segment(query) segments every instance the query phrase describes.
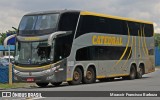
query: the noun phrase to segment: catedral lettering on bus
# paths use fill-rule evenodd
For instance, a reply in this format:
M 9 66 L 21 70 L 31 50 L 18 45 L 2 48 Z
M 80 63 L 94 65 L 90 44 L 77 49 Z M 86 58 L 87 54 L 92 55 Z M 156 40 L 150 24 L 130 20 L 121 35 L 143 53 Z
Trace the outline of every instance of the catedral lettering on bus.
M 93 36 L 92 38 L 92 42 L 94 45 L 99 44 L 112 45 L 122 45 L 122 38 L 121 37 L 117 37 L 103 36 Z
M 19 25 L 18 31 L 16 35 L 16 48 L 15 52 L 14 73 L 14 79 L 19 81 L 28 82 L 35 82 L 38 86 L 43 87 L 47 86 L 50 83 L 57 86 L 66 81 L 70 84 L 73 85 L 84 83 L 88 84 L 96 81 L 96 79 L 102 81 L 119 77 L 130 79 L 141 78 L 143 74 L 146 74 L 155 71 L 154 62 L 154 53 L 153 24 L 152 22 L 136 20 L 132 19 L 119 17 L 108 15 L 95 13 L 91 12 L 74 10 L 57 10 L 55 11 L 47 11 L 31 13 L 24 15 Z

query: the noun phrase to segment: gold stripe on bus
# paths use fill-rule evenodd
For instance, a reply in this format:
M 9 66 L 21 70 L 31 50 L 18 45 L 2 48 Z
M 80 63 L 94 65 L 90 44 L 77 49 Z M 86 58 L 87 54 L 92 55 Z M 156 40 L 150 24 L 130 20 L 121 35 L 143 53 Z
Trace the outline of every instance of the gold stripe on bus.
M 141 39 L 142 37 L 144 38 L 140 40 L 142 40 L 142 46 L 144 54 L 147 55 L 147 53 L 146 53 L 144 45 L 145 45 L 144 41 L 143 41 L 145 37 L 144 36 L 142 26 L 141 28 Z
M 26 67 L 22 66 L 24 67 L 14 65 L 15 67 L 16 68 L 28 70 L 39 69 L 47 69 L 51 67 L 51 65 L 48 65 L 39 67 L 35 67 L 29 68 L 25 66 Z
M 139 50 L 139 55 L 140 57 L 139 58 L 141 59 L 141 53 L 140 42 L 141 42 L 140 31 L 138 29 L 138 40 L 139 44 L 138 42 L 139 46 L 138 48 Z
M 122 68 L 125 66 L 128 61 L 129 57 L 131 56 L 133 43 L 133 39 L 134 39 L 132 35 L 132 39 L 131 48 L 129 54 L 126 61 L 125 62 L 122 66 Z
M 58 61 L 54 63 L 50 64 L 53 66 L 63 61 L 61 60 L 59 61 Z
M 67 81 L 72 81 L 72 78 L 67 78 Z
M 96 16 L 110 18 L 117 19 L 131 21 L 136 22 L 150 24 L 154 24 L 152 22 L 140 20 L 133 19 L 127 18 L 116 16 L 104 14 L 102 14 L 91 12 L 86 11 L 82 11 L 81 10 L 80 15 L 87 15 Z
M 97 79 L 104 78 L 106 78 L 106 76 L 96 76 Z
M 36 69 L 42 69 L 40 68 L 45 69 L 51 68 L 51 64 L 53 66 L 56 64 L 61 62 L 61 60 L 59 61 L 58 62 L 47 65 L 43 66 L 37 67 L 28 68 L 27 66 L 23 66 L 22 68 L 22 66 L 18 66 L 14 65 L 16 68 L 29 70 Z
M 41 39 L 38 37 L 25 37 L 24 40 L 27 41 L 37 41 Z
M 143 30 L 144 41 L 144 45 L 146 50 L 146 55 L 148 55 L 148 51 L 146 43 L 146 39 L 144 31 L 145 26 L 144 25 Z
M 124 76 L 128 76 L 130 74 L 110 74 L 112 75 L 108 75 L 108 77 L 119 77 Z
M 125 49 L 119 60 L 117 61 L 115 65 L 117 65 L 123 58 L 127 51 L 130 41 L 130 30 L 128 25 L 127 23 L 128 33 L 128 41 Z

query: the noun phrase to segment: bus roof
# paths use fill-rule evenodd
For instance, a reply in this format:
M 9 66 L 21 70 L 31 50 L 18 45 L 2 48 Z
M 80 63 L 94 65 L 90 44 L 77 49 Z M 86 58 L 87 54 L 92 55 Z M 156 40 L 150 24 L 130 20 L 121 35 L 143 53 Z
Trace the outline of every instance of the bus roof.
M 66 10 L 56 10 L 46 11 L 32 12 L 25 15 L 35 15 L 46 14 L 59 13 L 72 12 L 79 12 L 80 14 L 80 10 L 70 10 L 64 9 Z
M 153 24 L 153 22 L 147 21 L 139 20 L 128 18 L 116 16 L 105 14 L 96 13 L 92 12 L 85 11 L 75 10 L 69 10 L 65 9 L 63 10 L 59 10 L 45 11 L 34 12 L 26 14 L 27 15 L 36 15 L 43 14 L 58 13 L 73 12 L 80 12 L 80 15 L 87 15 L 96 16 L 110 18 L 124 20 L 136 22 L 149 24 Z
M 81 11 L 80 14 L 83 15 L 87 15 L 96 16 L 110 18 L 117 19 L 131 21 L 136 22 L 149 24 L 153 24 L 153 22 L 146 21 L 133 19 L 129 18 L 122 17 L 109 15 L 105 14 L 96 13 L 92 12 L 85 11 Z

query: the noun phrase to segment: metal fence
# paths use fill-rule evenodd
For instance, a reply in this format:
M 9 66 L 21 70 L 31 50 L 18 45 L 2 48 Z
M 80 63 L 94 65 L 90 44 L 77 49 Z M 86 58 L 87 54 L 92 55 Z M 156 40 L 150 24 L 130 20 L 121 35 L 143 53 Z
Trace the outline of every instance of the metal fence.
M 155 66 L 160 66 L 160 48 L 159 47 L 155 47 Z
M 9 66 L 0 66 L 0 83 L 9 83 Z M 12 75 L 13 76 L 13 72 Z M 12 78 L 13 81 L 13 77 Z

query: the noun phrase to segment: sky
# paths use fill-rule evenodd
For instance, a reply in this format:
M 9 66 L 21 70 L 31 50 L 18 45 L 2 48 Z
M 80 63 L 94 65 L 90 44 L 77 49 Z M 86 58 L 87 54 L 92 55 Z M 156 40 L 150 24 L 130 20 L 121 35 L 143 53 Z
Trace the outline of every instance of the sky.
M 154 23 L 154 27 L 155 33 L 160 33 L 160 0 L 0 0 L 0 33 L 5 32 L 9 30 L 13 30 L 12 27 L 14 27 L 18 28 L 19 23 L 24 14 L 26 14 L 30 12 L 42 11 L 55 10 L 72 9 L 73 10 L 81 10 L 94 12 L 119 16 L 142 20 L 150 21 Z

